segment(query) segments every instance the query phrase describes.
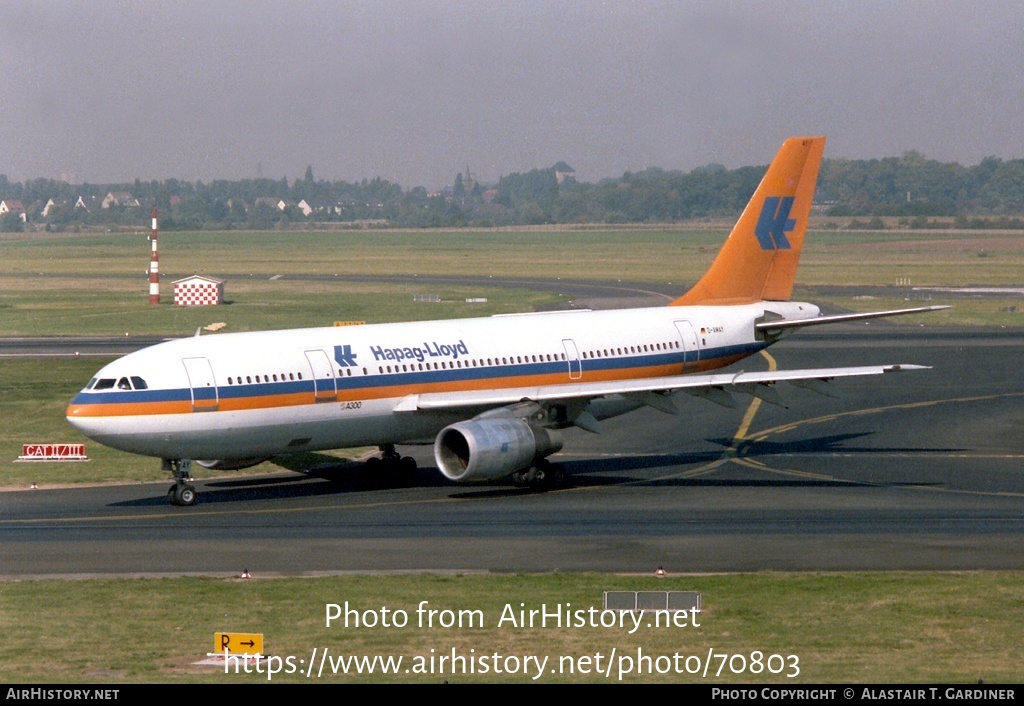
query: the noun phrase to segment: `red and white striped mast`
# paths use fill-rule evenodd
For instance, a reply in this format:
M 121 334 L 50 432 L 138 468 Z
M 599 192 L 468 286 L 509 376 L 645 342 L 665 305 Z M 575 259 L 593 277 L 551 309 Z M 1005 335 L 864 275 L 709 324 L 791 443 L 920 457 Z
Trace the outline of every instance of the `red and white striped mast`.
M 159 285 L 159 271 L 158 258 L 157 235 L 158 231 L 157 218 L 157 210 L 154 205 L 152 213 L 151 250 L 150 277 L 150 293 L 149 304 L 160 304 Z

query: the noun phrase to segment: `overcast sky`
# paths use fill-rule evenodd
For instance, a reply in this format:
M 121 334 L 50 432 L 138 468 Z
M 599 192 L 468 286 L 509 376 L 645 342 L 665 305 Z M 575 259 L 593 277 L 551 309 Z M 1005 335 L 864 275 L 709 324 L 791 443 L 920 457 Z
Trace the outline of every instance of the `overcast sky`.
M 1009 0 L 806 2 L 646 0 L 336 0 L 281 1 L 226 0 L 1 0 L 0 39 L 0 172 L 17 181 L 68 174 L 91 183 L 174 178 L 189 180 L 302 177 L 310 164 L 317 179 L 358 180 L 380 176 L 407 187 L 442 187 L 468 166 L 483 181 L 567 161 L 586 182 L 652 166 L 686 170 L 712 162 L 732 167 L 767 164 L 785 136 L 824 133 L 827 157 L 880 158 L 916 149 L 931 158 L 971 165 L 988 156 L 1024 158 L 1024 3 Z

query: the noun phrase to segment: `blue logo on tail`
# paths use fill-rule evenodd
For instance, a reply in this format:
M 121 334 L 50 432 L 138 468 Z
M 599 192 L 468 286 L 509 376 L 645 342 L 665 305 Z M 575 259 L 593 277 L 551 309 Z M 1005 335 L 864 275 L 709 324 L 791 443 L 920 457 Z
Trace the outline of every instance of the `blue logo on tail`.
M 755 230 L 755 234 L 763 250 L 792 249 L 785 234 L 794 229 L 796 221 L 789 218 L 790 211 L 794 201 L 794 197 L 766 197 Z

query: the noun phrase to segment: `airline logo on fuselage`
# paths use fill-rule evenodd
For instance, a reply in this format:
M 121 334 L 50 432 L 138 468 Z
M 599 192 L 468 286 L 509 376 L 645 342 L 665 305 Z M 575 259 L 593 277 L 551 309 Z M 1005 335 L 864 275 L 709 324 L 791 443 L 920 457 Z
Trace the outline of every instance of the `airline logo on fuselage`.
M 796 223 L 795 219 L 788 218 L 794 201 L 794 197 L 766 197 L 755 230 L 755 234 L 760 245 L 765 250 L 792 249 L 785 234 L 793 230 Z
M 350 345 L 336 345 L 334 348 L 334 357 L 339 366 L 344 367 L 353 367 L 357 366 L 356 360 L 357 354 L 353 353 Z
M 370 350 L 376 361 L 386 360 L 396 362 L 404 360 L 415 360 L 422 363 L 428 358 L 445 358 L 458 359 L 460 355 L 469 356 L 468 348 L 462 339 L 456 343 L 444 344 L 424 342 L 422 346 L 388 348 L 380 346 L 370 346 Z

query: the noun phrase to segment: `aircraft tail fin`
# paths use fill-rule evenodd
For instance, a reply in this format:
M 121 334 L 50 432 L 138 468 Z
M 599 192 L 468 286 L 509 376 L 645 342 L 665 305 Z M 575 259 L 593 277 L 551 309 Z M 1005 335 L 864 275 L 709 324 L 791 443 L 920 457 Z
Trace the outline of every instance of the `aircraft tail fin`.
M 794 137 L 785 141 L 709 270 L 691 290 L 671 303 L 675 305 L 709 304 L 718 305 L 750 303 L 765 300 L 783 301 L 790 299 L 825 142 L 825 137 Z

